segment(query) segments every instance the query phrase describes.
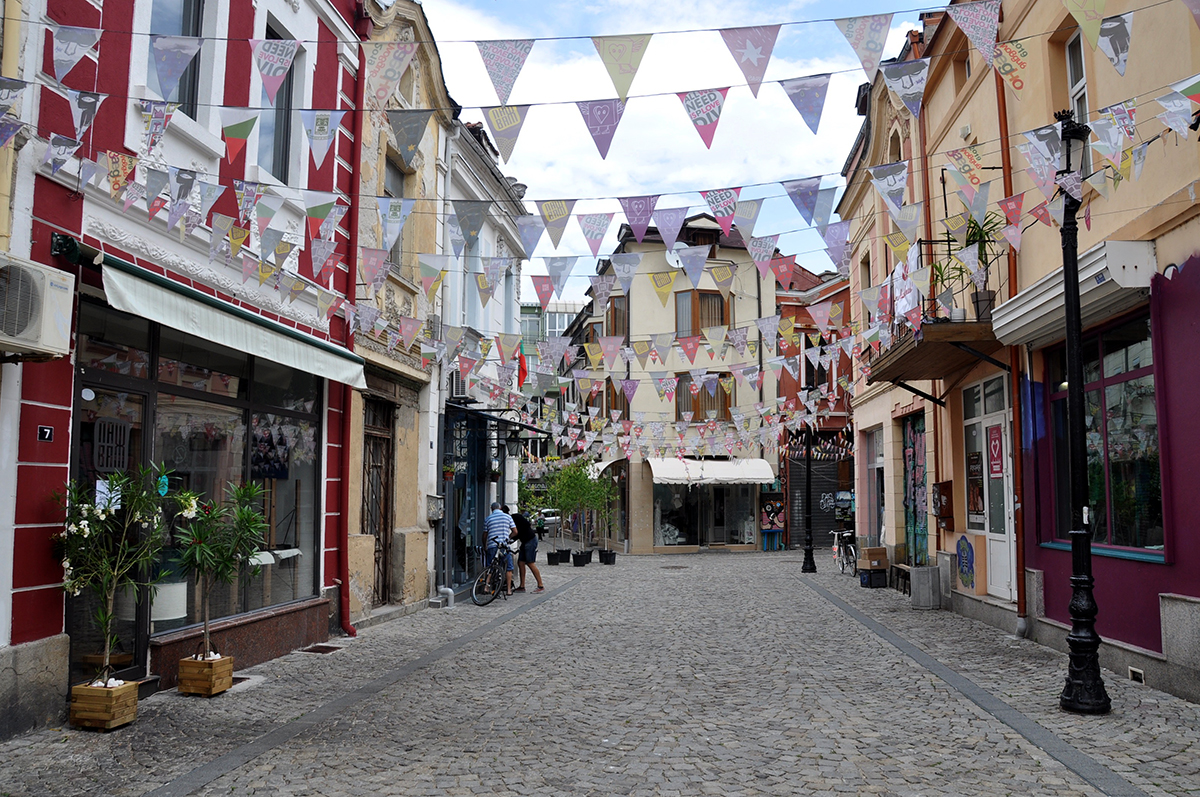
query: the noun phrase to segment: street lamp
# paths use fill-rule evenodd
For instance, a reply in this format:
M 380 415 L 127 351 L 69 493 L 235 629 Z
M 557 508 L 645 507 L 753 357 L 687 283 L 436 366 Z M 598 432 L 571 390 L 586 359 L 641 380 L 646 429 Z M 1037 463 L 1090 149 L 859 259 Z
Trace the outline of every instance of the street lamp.
M 1069 532 L 1072 555 L 1072 596 L 1069 607 L 1072 624 L 1067 640 L 1070 649 L 1068 674 L 1060 699 L 1060 707 L 1069 712 L 1085 714 L 1105 714 L 1112 708 L 1100 673 L 1098 651 L 1101 640 L 1095 629 L 1097 609 L 1093 594 L 1089 521 L 1087 514 L 1088 483 L 1082 352 L 1082 328 L 1078 268 L 1078 225 L 1076 217 L 1081 201 L 1063 190 L 1064 212 L 1061 236 L 1063 259 L 1067 393 L 1067 434 L 1069 462 L 1071 526 Z M 1083 152 L 1091 132 L 1089 127 L 1075 120 L 1073 110 L 1055 112 L 1055 118 L 1062 124 L 1062 136 L 1066 159 L 1063 174 L 1071 174 L 1073 162 L 1081 165 Z

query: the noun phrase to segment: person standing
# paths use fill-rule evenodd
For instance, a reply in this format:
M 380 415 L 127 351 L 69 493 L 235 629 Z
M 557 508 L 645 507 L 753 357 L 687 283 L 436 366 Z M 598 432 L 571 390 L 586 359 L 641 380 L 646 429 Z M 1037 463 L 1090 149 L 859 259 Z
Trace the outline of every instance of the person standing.
M 490 565 L 496 554 L 505 556 L 506 572 L 506 595 L 512 595 L 513 559 L 507 544 L 517 529 L 511 517 L 502 510 L 500 502 L 491 502 L 491 512 L 485 520 L 485 544 L 486 556 L 485 567 Z
M 520 581 L 519 586 L 514 589 L 515 592 L 525 592 L 526 568 L 530 570 L 536 579 L 538 586 L 533 592 L 538 593 L 544 592 L 545 588 L 540 571 L 536 563 L 536 557 L 538 545 L 538 539 L 530 522 L 523 514 L 518 512 L 510 514 L 515 525 L 517 537 L 520 543 L 518 558 L 518 564 Z M 507 505 L 502 507 L 503 511 L 508 512 Z

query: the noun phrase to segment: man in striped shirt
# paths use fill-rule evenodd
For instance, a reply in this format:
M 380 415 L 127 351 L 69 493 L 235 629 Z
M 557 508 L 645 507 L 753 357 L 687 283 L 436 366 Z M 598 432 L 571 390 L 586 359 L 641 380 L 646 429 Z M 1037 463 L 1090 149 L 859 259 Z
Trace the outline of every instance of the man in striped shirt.
M 506 591 L 507 595 L 512 595 L 513 560 L 508 545 L 510 539 L 516 528 L 515 524 L 511 517 L 501 510 L 500 502 L 491 502 L 491 513 L 485 518 L 486 548 L 486 557 L 485 566 L 489 566 L 498 552 L 505 557 L 506 571 Z

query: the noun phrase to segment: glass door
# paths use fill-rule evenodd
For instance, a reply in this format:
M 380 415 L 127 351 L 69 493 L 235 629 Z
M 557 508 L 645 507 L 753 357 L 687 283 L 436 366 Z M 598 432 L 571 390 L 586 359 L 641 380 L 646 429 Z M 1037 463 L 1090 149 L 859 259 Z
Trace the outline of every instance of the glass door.
M 1015 573 L 1015 536 L 1013 532 L 1011 422 L 1008 411 L 1006 377 L 999 376 L 964 390 L 964 440 L 967 462 L 967 498 L 968 530 L 986 536 L 987 593 L 1005 600 L 1013 600 Z

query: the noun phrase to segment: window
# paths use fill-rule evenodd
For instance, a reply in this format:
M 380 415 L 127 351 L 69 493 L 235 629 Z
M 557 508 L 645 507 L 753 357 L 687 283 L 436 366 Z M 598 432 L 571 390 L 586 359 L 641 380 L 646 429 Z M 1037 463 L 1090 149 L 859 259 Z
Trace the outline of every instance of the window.
M 716 258 L 716 253 L 715 249 L 719 241 L 718 231 L 714 230 L 701 230 L 693 232 L 692 239 L 692 245 L 696 246 L 705 245 L 710 246 L 709 258 Z
M 885 501 L 884 454 L 884 440 L 882 427 L 864 433 L 867 456 L 867 530 L 868 546 L 879 546 L 883 538 Z
M 699 392 L 693 396 L 691 389 L 692 380 L 689 372 L 675 374 L 678 380 L 676 392 L 676 420 L 685 420 L 684 412 L 692 412 L 692 422 L 703 422 L 709 419 L 708 412 L 715 412 L 714 418 L 719 421 L 728 421 L 730 417 L 730 394 L 718 384 L 714 385 L 715 389 L 712 395 L 702 383 L 699 388 Z M 730 374 L 720 374 L 719 378 L 733 379 Z
M 620 417 L 623 419 L 629 419 L 629 407 L 627 398 L 619 382 L 614 383 L 610 380 L 608 391 L 608 410 L 616 410 L 621 413 Z
M 259 123 L 259 166 L 284 184 L 288 183 L 291 148 L 291 134 L 294 82 L 297 63 L 293 62 L 277 92 L 273 108 L 264 86 L 261 95 L 262 110 Z M 266 38 L 280 40 L 285 38 L 272 27 L 268 27 Z M 296 61 L 301 57 L 298 51 Z
M 1003 459 L 1005 427 L 1011 422 L 1005 412 L 1008 406 L 1006 379 L 1001 376 L 963 389 L 964 448 L 966 458 L 967 488 L 966 496 L 967 525 L 970 530 L 981 531 L 1002 535 L 1006 533 L 1006 484 L 1002 465 L 997 464 L 997 457 L 991 446 L 997 443 Z
M 628 297 L 621 295 L 614 295 L 610 297 L 607 325 L 609 337 L 618 335 L 628 337 L 629 331 Z
M 152 6 L 150 26 L 150 34 L 200 37 L 202 30 L 203 0 L 155 0 Z M 180 103 L 178 111 L 193 119 L 197 118 L 200 61 L 202 53 L 196 56 L 182 75 L 175 92 L 164 100 Z M 161 96 L 153 50 L 148 47 L 146 86 Z
M 401 198 L 405 196 L 405 174 L 391 158 L 386 158 L 384 170 L 384 190 L 386 195 L 393 198 Z M 403 237 L 403 230 L 396 240 L 389 253 L 388 261 L 398 266 L 402 265 Z
M 862 258 L 860 262 L 860 289 L 865 289 L 872 286 L 872 277 L 870 256 L 868 252 Z
M 565 332 L 572 318 L 571 314 L 562 312 L 551 312 L 545 314 L 547 335 L 549 337 L 555 337 L 562 336 Z
M 1076 32 L 1068 41 L 1066 48 L 1066 60 L 1070 106 L 1075 111 L 1075 120 L 1082 124 L 1086 124 L 1088 117 L 1088 110 L 1086 76 L 1084 69 L 1082 38 L 1080 32 Z M 1090 147 L 1084 146 L 1081 164 L 1071 164 L 1073 169 L 1078 168 L 1085 177 L 1091 173 L 1091 162 Z
M 1085 421 L 1087 436 L 1088 503 L 1090 526 L 1095 544 L 1162 551 L 1164 542 L 1159 443 L 1150 318 L 1145 315 L 1106 329 L 1084 340 Z M 1071 523 L 1067 441 L 1065 351 L 1061 348 L 1047 355 L 1053 433 L 1057 536 L 1066 539 Z
M 823 365 L 815 366 L 805 353 L 804 358 L 805 380 L 803 387 L 808 388 L 817 388 L 821 385 L 827 383 L 828 379 L 827 369 Z M 814 344 L 806 335 L 801 337 L 805 343 L 805 349 L 815 348 L 819 350 L 821 346 L 826 345 L 827 341 L 822 337 Z
M 532 345 L 540 340 L 540 319 L 537 315 L 525 314 L 521 316 L 521 332 L 523 343 Z
M 687 337 L 701 334 L 701 330 L 706 327 L 728 324 L 728 302 L 718 293 L 692 291 L 675 293 L 676 311 L 676 335 Z

